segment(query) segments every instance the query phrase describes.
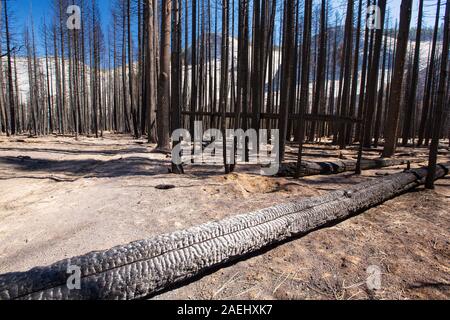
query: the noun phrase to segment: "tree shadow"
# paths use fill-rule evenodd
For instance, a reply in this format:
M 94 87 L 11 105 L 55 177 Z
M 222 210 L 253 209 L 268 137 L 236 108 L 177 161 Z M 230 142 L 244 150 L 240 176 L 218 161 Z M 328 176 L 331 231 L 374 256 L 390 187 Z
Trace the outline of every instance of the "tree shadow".
M 107 178 L 137 176 L 153 176 L 168 173 L 168 168 L 169 162 L 161 160 L 145 158 L 146 157 L 130 157 L 106 161 L 89 159 L 71 160 L 36 159 L 20 157 L 0 157 L 0 165 L 6 166 L 4 169 L 28 174 L 32 173 L 39 173 L 62 174 L 70 177 L 87 178 Z M 13 174 L 12 178 L 21 178 L 19 174 Z M 0 180 L 5 180 L 5 177 L 0 177 Z M 6 178 L 11 180 L 11 176 Z M 38 176 L 35 178 L 42 178 Z
M 102 155 L 106 156 L 123 155 L 140 153 L 149 152 L 142 147 L 132 148 L 115 149 L 109 150 L 85 150 L 81 149 L 73 150 L 62 149 L 46 148 L 14 148 L 0 147 L 0 151 L 23 152 L 25 153 L 30 152 L 47 153 L 51 153 L 69 155 Z

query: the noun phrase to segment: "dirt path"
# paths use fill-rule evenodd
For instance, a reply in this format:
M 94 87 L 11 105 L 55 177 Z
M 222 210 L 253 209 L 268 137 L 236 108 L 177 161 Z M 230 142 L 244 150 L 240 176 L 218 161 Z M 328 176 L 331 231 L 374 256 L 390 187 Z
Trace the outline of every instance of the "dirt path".
M 26 270 L 39 265 L 45 265 L 94 250 L 101 250 L 154 235 L 185 228 L 233 214 L 243 213 L 288 201 L 293 198 L 314 196 L 382 175 L 402 171 L 401 167 L 368 171 L 363 176 L 345 175 L 311 177 L 296 181 L 291 179 L 260 177 L 255 168 L 241 168 L 237 174 L 222 177 L 220 168 L 190 167 L 186 176 L 167 175 L 168 160 L 164 155 L 151 153 L 152 148 L 141 141 L 134 141 L 126 137 L 108 137 L 100 140 L 84 138 L 79 141 L 68 138 L 12 139 L 0 138 L 0 273 Z M 450 178 L 440 180 L 436 190 L 409 193 L 332 228 L 324 229 L 278 247 L 273 250 L 221 270 L 185 287 L 160 295 L 157 299 L 203 298 L 233 299 L 274 298 L 278 299 L 319 298 L 324 299 L 403 298 L 450 298 L 450 269 L 449 230 Z M 354 151 L 341 152 L 335 149 L 310 147 L 306 159 L 331 161 L 335 157 L 354 157 Z M 382 271 L 382 289 L 377 291 L 368 290 L 366 284 L 366 268 L 375 265 Z M 172 184 L 176 188 L 169 190 L 160 190 L 154 187 L 162 184 Z M 418 157 L 424 157 L 426 150 L 415 150 Z M 449 160 L 447 155 L 440 160 Z

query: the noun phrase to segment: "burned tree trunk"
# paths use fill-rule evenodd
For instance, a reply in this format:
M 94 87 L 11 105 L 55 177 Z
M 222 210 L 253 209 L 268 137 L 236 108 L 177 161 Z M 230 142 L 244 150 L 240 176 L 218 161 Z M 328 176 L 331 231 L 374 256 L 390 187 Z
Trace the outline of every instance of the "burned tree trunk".
M 190 109 L 191 113 L 189 117 L 189 129 L 192 137 L 194 135 L 195 117 L 194 113 L 197 111 L 197 93 L 198 89 L 197 70 L 197 0 L 192 0 L 192 24 L 191 28 L 192 34 L 191 45 L 192 49 L 191 56 L 192 56 L 191 63 L 191 85 L 190 92 L 191 90 Z M 214 42 L 216 47 L 217 45 L 216 40 Z M 216 29 L 217 27 L 217 21 L 216 22 Z M 217 40 L 217 36 L 215 33 L 216 38 Z M 217 20 L 217 15 L 215 19 Z M 188 30 L 186 27 L 186 32 Z M 185 76 L 187 77 L 187 73 Z M 213 69 L 216 70 L 216 68 Z
M 297 177 L 302 177 L 318 175 L 329 175 L 338 174 L 346 172 L 352 172 L 356 170 L 357 165 L 357 161 L 351 160 L 337 160 L 339 161 L 319 162 L 303 161 L 301 167 L 300 173 Z M 421 160 L 393 159 L 363 159 L 361 162 L 361 170 L 370 170 L 402 165 L 409 165 L 412 163 L 418 163 L 422 162 Z M 281 165 L 278 176 L 283 177 L 296 177 L 296 166 L 295 163 L 289 163 Z
M 10 112 L 9 116 L 10 124 L 10 134 L 15 135 L 16 133 L 16 115 L 14 99 L 14 87 L 12 73 L 11 47 L 10 35 L 9 28 L 9 14 L 7 6 L 8 1 L 4 0 L 3 2 L 4 6 L 5 24 L 6 39 L 7 53 L 7 66 L 8 100 Z
M 327 31 L 326 8 L 326 0 L 322 0 L 321 4 L 320 25 L 321 25 L 320 30 L 319 43 L 320 41 L 319 49 L 317 65 L 317 71 L 315 85 L 316 86 L 313 101 L 312 114 L 318 114 L 320 105 L 322 101 L 325 82 L 326 57 L 327 41 Z M 316 130 L 316 123 L 317 122 L 313 121 L 310 126 L 309 139 L 310 141 L 314 141 Z
M 405 105 L 406 106 L 402 137 L 402 144 L 406 146 L 410 137 L 413 135 L 411 131 L 413 118 L 412 117 L 415 107 L 418 82 L 420 57 L 421 38 L 422 30 L 423 12 L 424 0 L 419 0 L 419 5 L 418 22 L 415 45 L 414 60 L 412 68 L 412 74 L 409 93 L 408 91 Z
M 405 58 L 406 56 L 411 15 L 412 0 L 402 0 L 401 9 L 399 30 L 394 69 L 393 74 L 393 79 L 395 79 L 392 83 L 390 101 L 388 109 L 388 115 L 385 133 L 386 141 L 383 153 L 383 157 L 390 157 L 394 155 L 397 144 L 397 135 L 399 123 L 399 116 L 401 96 L 401 92 L 403 83 Z
M 430 148 L 428 169 L 429 173 L 426 180 L 426 187 L 429 189 L 434 189 L 434 180 L 436 172 L 437 157 L 438 153 L 439 140 L 442 132 L 442 128 L 444 121 L 446 118 L 445 111 L 446 85 L 448 73 L 447 68 L 448 64 L 450 33 L 450 1 L 447 1 L 445 15 L 444 31 L 442 49 L 440 72 L 439 85 L 437 94 L 436 111 L 433 118 L 434 120 L 432 136 L 432 140 Z
M 96 252 L 56 263 L 47 267 L 36 268 L 28 272 L 0 275 L 0 300 L 26 300 L 37 299 L 44 300 L 117 299 L 128 300 L 148 297 L 181 282 L 233 261 L 237 260 L 275 244 L 290 240 L 329 224 L 338 222 L 367 210 L 422 184 L 427 174 L 427 169 L 417 169 L 356 185 L 350 189 L 332 192 L 326 195 L 284 204 L 243 215 L 236 216 L 217 222 L 212 222 L 186 230 L 163 235 L 117 247 L 103 252 Z M 71 275 L 67 273 L 70 266 L 78 266 L 81 272 L 80 279 L 80 290 L 68 290 L 67 281 Z M 450 168 L 450 164 L 437 167 L 436 178 L 444 177 Z
M 158 125 L 158 149 L 165 152 L 170 151 L 170 127 L 169 123 L 170 119 L 170 69 L 171 23 L 171 13 L 172 0 L 163 0 L 161 12 L 162 12 L 162 20 L 160 62 L 160 71 L 158 85 L 158 109 L 157 113 Z
M 355 51 L 353 65 L 352 86 L 350 96 L 350 106 L 349 114 L 352 118 L 355 116 L 356 106 L 357 93 L 359 80 L 359 66 L 360 48 L 362 17 L 362 7 L 363 5 L 362 0 L 359 0 L 358 10 L 358 14 L 356 30 L 355 43 Z M 349 124 L 347 128 L 346 135 L 346 139 L 345 144 L 347 145 L 351 144 L 352 140 L 352 135 L 354 127 L 354 124 Z
M 226 114 L 228 102 L 229 76 L 229 41 L 228 37 L 229 29 L 229 0 L 223 0 L 222 5 L 222 37 L 221 60 L 220 94 L 220 107 L 221 117 L 221 129 L 223 141 L 222 144 L 223 159 L 225 171 L 226 175 L 231 172 L 231 168 L 228 162 L 227 153 L 227 140 L 226 131 L 227 123 Z
M 350 99 L 351 82 L 352 82 L 351 76 L 352 72 L 352 59 L 353 37 L 353 26 L 354 4 L 353 0 L 349 0 L 347 6 L 347 11 L 345 27 L 344 44 L 344 50 L 341 68 L 345 69 L 342 74 L 343 74 L 343 81 L 341 98 L 339 102 L 340 116 L 348 116 Z M 346 140 L 347 125 L 344 123 L 340 125 L 338 138 L 338 142 L 341 149 L 344 149 L 346 146 Z
M 181 83 L 182 79 L 181 62 L 181 0 L 173 0 L 173 27 L 172 46 L 173 50 L 172 55 L 172 64 L 171 89 L 172 93 L 171 98 L 171 108 L 172 112 L 171 123 L 171 130 L 174 131 L 182 128 L 181 119 Z M 182 166 L 172 162 L 172 173 L 179 174 L 185 173 Z M 172 148 L 175 149 L 179 142 L 173 141 Z
M 378 4 L 380 8 L 381 12 L 381 18 L 380 16 L 381 24 L 381 28 L 375 31 L 375 42 L 374 46 L 373 51 L 372 61 L 370 61 L 370 71 L 368 77 L 368 83 L 365 115 L 364 119 L 365 123 L 364 127 L 365 129 L 363 142 L 364 146 L 370 148 L 372 143 L 373 131 L 373 119 L 375 111 L 377 101 L 376 97 L 378 84 L 379 71 L 379 67 L 384 29 L 384 24 L 386 8 L 386 0 L 380 0 Z
M 302 60 L 301 83 L 300 95 L 299 120 L 297 132 L 297 136 L 299 140 L 299 149 L 297 159 L 297 172 L 296 177 L 300 174 L 300 170 L 303 156 L 303 147 L 305 131 L 305 122 L 304 115 L 308 107 L 309 101 L 309 84 L 310 62 L 311 33 L 312 19 L 312 0 L 306 0 L 305 3 L 304 30 L 303 28 Z M 284 157 L 280 157 L 280 161 L 284 161 Z M 281 140 L 284 141 L 283 135 Z M 284 153 L 284 149 L 280 151 Z
M 382 71 L 379 91 L 378 94 L 377 109 L 375 122 L 374 129 L 374 147 L 377 148 L 378 146 L 381 131 L 380 129 L 382 121 L 382 117 L 384 109 L 384 95 L 386 94 L 385 85 L 386 70 L 387 50 L 387 33 L 385 36 L 383 54 Z
M 155 55 L 155 38 L 154 17 L 155 13 L 153 9 L 154 7 L 154 0 L 146 0 L 145 7 L 146 12 L 145 16 L 148 36 L 145 42 L 146 44 L 145 78 L 145 94 L 144 94 L 147 107 L 146 113 L 147 131 L 148 138 L 147 139 L 149 143 L 153 143 L 156 141 L 153 132 L 153 125 L 155 109 L 155 96 L 156 89 L 155 76 L 156 72 Z
M 422 112 L 419 129 L 417 146 L 421 146 L 423 143 L 425 135 L 426 125 L 429 119 L 428 115 L 430 110 L 431 104 L 431 95 L 433 79 L 434 75 L 435 63 L 435 56 L 437 40 L 439 28 L 440 18 L 440 10 L 441 0 L 438 0 L 437 3 L 436 16 L 431 51 L 427 74 L 428 74 L 426 81 L 422 108 Z
M 283 38 L 283 53 L 282 72 L 284 80 L 281 85 L 280 121 L 279 125 L 280 129 L 280 157 L 281 161 L 284 160 L 289 110 L 289 105 L 294 102 L 290 102 L 291 90 L 296 90 L 292 86 L 293 82 L 291 78 L 296 76 L 292 66 L 293 57 L 295 46 L 294 28 L 295 6 L 294 1 L 289 1 L 285 3 L 284 13 Z M 307 0 L 305 9 L 307 11 L 309 0 Z M 305 39 L 310 36 L 306 33 L 304 34 Z M 305 17 L 306 24 L 308 18 Z M 308 40 L 304 40 L 305 43 Z
M 127 38 L 128 46 L 127 44 L 128 52 L 128 78 L 130 103 L 130 107 L 133 124 L 133 131 L 135 138 L 139 138 L 139 125 L 136 105 L 135 104 L 134 76 L 133 55 L 132 50 L 131 27 L 131 0 L 127 0 Z

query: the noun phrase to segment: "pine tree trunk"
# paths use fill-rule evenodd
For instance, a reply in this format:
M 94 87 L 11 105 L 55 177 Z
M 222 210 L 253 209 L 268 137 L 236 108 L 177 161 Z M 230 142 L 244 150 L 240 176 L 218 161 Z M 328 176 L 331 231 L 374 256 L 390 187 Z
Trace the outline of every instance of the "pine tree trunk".
M 171 10 L 172 0 L 162 0 L 162 10 L 161 8 L 162 20 L 160 58 L 160 69 L 158 85 L 158 108 L 157 112 L 158 128 L 158 145 L 157 149 L 163 152 L 170 152 L 170 123 L 169 125 L 170 117 L 170 61 L 171 53 L 170 55 L 171 37 Z
M 436 112 L 433 117 L 434 121 L 433 126 L 432 139 L 430 147 L 429 160 L 429 164 L 428 169 L 429 173 L 426 180 L 426 188 L 430 189 L 434 189 L 434 182 L 436 175 L 436 169 L 438 152 L 439 140 L 441 136 L 443 123 L 447 116 L 448 100 L 445 103 L 446 93 L 446 84 L 448 75 L 448 71 L 447 67 L 448 65 L 450 34 L 450 1 L 447 1 L 444 22 L 443 39 L 442 48 L 441 63 L 439 75 L 439 85 L 437 95 L 436 108 Z
M 413 119 L 412 118 L 416 103 L 416 98 L 418 82 L 419 71 L 421 38 L 423 17 L 423 12 L 424 0 L 419 0 L 418 24 L 416 34 L 414 60 L 412 68 L 412 75 L 410 85 L 410 90 L 406 94 L 406 106 L 404 122 L 403 126 L 402 143 L 405 147 L 408 143 L 408 139 L 412 136 L 411 128 Z
M 440 12 L 441 0 L 437 0 L 437 7 L 435 23 L 433 35 L 432 45 L 429 64 L 428 67 L 428 76 L 426 80 L 424 97 L 423 100 L 421 120 L 419 128 L 418 139 L 417 145 L 420 146 L 423 144 L 424 140 L 426 127 L 427 123 L 431 122 L 428 116 L 430 114 L 430 110 L 432 106 L 432 101 L 431 103 L 432 96 L 431 94 L 434 74 L 435 64 L 435 59 L 437 40 L 439 30 L 440 16 Z
M 293 81 L 291 77 L 295 77 L 295 69 L 292 64 L 293 62 L 295 51 L 295 27 L 294 23 L 295 19 L 295 5 L 294 1 L 285 2 L 283 32 L 284 33 L 283 40 L 283 53 L 282 68 L 283 82 L 281 83 L 280 102 L 280 121 L 279 125 L 280 129 L 280 161 L 284 161 L 286 140 L 287 134 L 289 112 L 289 108 L 295 101 L 290 101 L 291 95 L 291 90 L 296 90 L 292 86 Z M 310 40 L 310 36 L 305 33 L 304 37 Z M 308 4 L 309 0 L 306 0 Z
M 172 55 L 172 65 L 171 88 L 171 101 L 172 115 L 171 119 L 172 121 L 171 130 L 174 131 L 182 128 L 181 119 L 181 84 L 182 80 L 181 57 L 181 39 L 182 35 L 181 30 L 181 15 L 182 9 L 181 4 L 181 0 L 173 0 L 173 10 L 172 14 L 173 18 L 173 27 L 172 46 L 173 50 Z M 182 165 L 178 165 L 172 162 L 172 173 L 179 174 L 185 173 Z M 173 141 L 172 146 L 173 149 L 180 143 Z
M 349 0 L 347 6 L 346 22 L 345 26 L 344 47 L 344 57 L 343 64 L 340 68 L 344 68 L 344 73 L 342 93 L 340 101 L 340 116 L 348 116 L 349 110 L 350 98 L 352 66 L 352 59 L 353 37 L 353 24 L 354 8 L 354 4 L 353 0 Z M 347 125 L 344 123 L 340 125 L 338 141 L 340 148 L 343 149 L 346 147 L 346 141 Z
M 399 114 L 401 102 L 401 93 L 404 75 L 404 67 L 407 48 L 411 16 L 412 0 L 402 0 L 400 16 L 400 21 L 396 53 L 393 75 L 393 79 L 396 79 L 392 83 L 390 100 L 388 110 L 387 125 L 386 123 L 385 136 L 386 140 L 383 152 L 383 157 L 392 157 L 395 152 L 397 144 L 397 138 L 399 122 Z
M 228 37 L 229 27 L 229 0 L 222 0 L 222 37 L 221 60 L 221 67 L 220 90 L 220 103 L 219 107 L 221 114 L 221 129 L 222 135 L 223 159 L 225 171 L 226 174 L 230 173 L 231 169 L 228 159 L 227 146 L 227 138 L 226 134 L 227 122 L 226 114 L 228 102 L 229 78 L 229 72 L 228 68 L 229 64 L 229 41 Z
M 8 91 L 8 100 L 10 112 L 9 116 L 10 124 L 10 134 L 15 135 L 16 133 L 16 114 L 14 96 L 14 87 L 12 74 L 11 45 L 9 27 L 9 22 L 8 2 L 5 0 L 3 2 L 4 6 L 5 26 L 6 39 L 7 59 L 7 69 Z
M 305 131 L 305 122 L 304 115 L 309 105 L 309 90 L 310 92 L 309 84 L 310 62 L 311 33 L 312 21 L 312 0 L 305 0 L 304 22 L 303 33 L 302 54 L 301 61 L 302 65 L 301 70 L 301 78 L 300 101 L 299 120 L 297 132 L 299 147 L 297 161 L 297 167 L 296 178 L 300 175 L 303 153 L 303 147 Z M 282 154 L 284 155 L 284 150 L 282 150 Z M 284 157 L 279 159 L 283 161 Z
M 318 114 L 325 82 L 326 53 L 327 45 L 326 47 L 327 40 L 326 36 L 327 34 L 326 11 L 326 0 L 322 0 L 321 3 L 320 26 L 320 34 L 319 36 L 320 40 L 317 64 L 317 71 L 315 85 L 315 91 L 313 101 L 312 114 Z M 310 127 L 309 140 L 313 142 L 316 132 L 316 123 L 317 122 L 313 121 Z
M 367 86 L 368 86 L 367 91 L 366 110 L 364 119 L 365 123 L 364 128 L 365 126 L 364 138 L 363 143 L 365 147 L 370 148 L 372 143 L 373 133 L 373 120 L 376 108 L 377 100 L 377 92 L 379 72 L 379 68 L 380 58 L 382 50 L 382 45 L 383 39 L 385 18 L 386 6 L 386 0 L 380 0 L 378 3 L 381 13 L 380 19 L 382 23 L 381 24 L 381 28 L 375 31 L 375 41 L 373 49 L 372 61 L 370 61 L 370 73 L 369 71 Z M 409 24 L 408 29 L 409 31 Z

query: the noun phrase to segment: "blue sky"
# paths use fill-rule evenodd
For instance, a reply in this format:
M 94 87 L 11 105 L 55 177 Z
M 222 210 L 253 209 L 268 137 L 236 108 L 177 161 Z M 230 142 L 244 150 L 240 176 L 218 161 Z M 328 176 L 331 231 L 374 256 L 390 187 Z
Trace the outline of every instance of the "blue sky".
M 20 36 L 22 34 L 24 26 L 32 14 L 34 20 L 36 25 L 40 25 L 44 18 L 46 17 L 50 19 L 52 15 L 52 10 L 51 5 L 54 0 L 9 0 L 11 10 L 14 16 L 14 23 L 13 30 Z M 97 0 L 101 15 L 101 20 L 105 31 L 111 20 L 110 8 L 111 4 L 111 0 Z M 433 26 L 437 0 L 425 0 L 425 25 L 429 26 Z M 390 9 L 393 19 L 399 19 L 400 6 L 401 0 L 388 0 L 388 5 Z M 414 0 L 413 11 L 413 16 L 411 26 L 412 27 L 416 26 L 417 16 L 418 0 Z M 330 0 L 332 7 L 346 7 L 341 4 L 345 4 L 346 0 Z M 443 7 L 440 14 L 444 11 Z M 445 0 L 441 1 L 445 4 Z
M 52 17 L 52 6 L 53 0 L 9 0 L 11 8 L 12 9 L 16 19 L 16 26 L 22 29 L 23 24 L 29 19 L 31 12 L 36 23 L 40 23 L 44 17 Z M 101 15 L 101 19 L 105 26 L 109 24 L 110 18 L 110 0 L 97 0 Z
M 32 11 L 34 19 L 38 22 L 45 16 L 50 16 L 51 12 L 51 6 L 52 0 L 10 0 L 10 5 L 12 9 L 14 9 L 18 24 L 21 25 L 27 20 L 30 15 Z M 99 5 L 100 11 L 102 15 L 102 21 L 106 26 L 110 20 L 110 0 L 97 0 Z M 432 24 L 434 12 L 435 10 L 436 0 L 425 0 L 425 13 L 428 13 L 426 19 L 427 24 Z M 388 4 L 394 17 L 399 17 L 400 6 L 401 0 L 388 0 Z M 418 0 L 414 0 L 414 11 L 417 12 Z M 336 0 L 336 2 L 340 2 L 343 0 Z M 333 5 L 334 0 L 331 0 Z M 415 21 L 414 17 L 412 21 Z M 444 4 L 445 0 L 443 0 Z

